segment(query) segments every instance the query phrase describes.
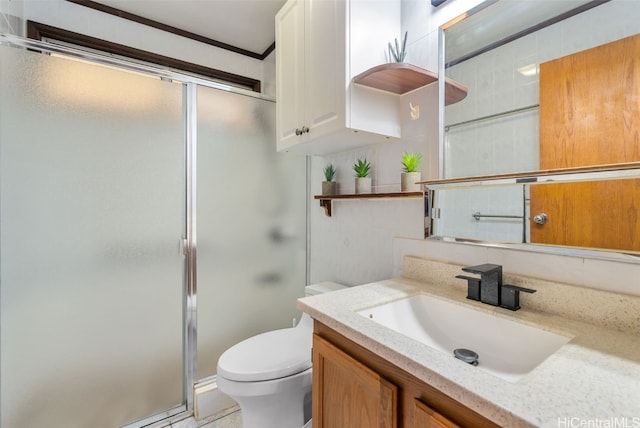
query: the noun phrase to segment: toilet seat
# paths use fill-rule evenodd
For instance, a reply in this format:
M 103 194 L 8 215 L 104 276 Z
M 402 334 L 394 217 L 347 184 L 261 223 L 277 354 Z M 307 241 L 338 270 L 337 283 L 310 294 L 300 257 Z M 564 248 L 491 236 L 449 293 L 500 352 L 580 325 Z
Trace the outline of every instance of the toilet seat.
M 223 353 L 218 362 L 217 374 L 229 380 L 246 382 L 271 380 L 290 376 L 305 371 L 311 367 L 311 346 L 312 338 L 310 333 L 306 329 L 298 328 L 287 328 L 260 334 L 249 338 L 233 346 Z

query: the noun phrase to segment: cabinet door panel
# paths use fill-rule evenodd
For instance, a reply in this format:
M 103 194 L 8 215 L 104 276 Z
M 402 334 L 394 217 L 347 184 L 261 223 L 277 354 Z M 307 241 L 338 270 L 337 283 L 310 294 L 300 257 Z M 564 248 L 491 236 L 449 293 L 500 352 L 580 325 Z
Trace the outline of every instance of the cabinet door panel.
M 439 413 L 435 411 L 417 399 L 414 402 L 414 421 L 413 428 L 458 428 L 460 427 Z
M 336 347 L 315 334 L 313 344 L 313 428 L 395 428 L 397 424 L 397 387 L 384 379 L 378 374 L 346 354 Z
M 301 137 L 296 134 L 296 129 L 300 129 L 304 124 L 303 106 L 304 92 L 304 2 L 299 0 L 289 0 L 276 15 L 276 66 L 277 82 L 286 82 L 286 84 L 278 84 L 276 88 L 277 101 L 276 106 L 276 127 L 278 150 L 284 149 L 299 142 Z
M 345 127 L 345 94 L 346 90 L 345 67 L 346 20 L 345 13 L 346 4 L 344 0 L 309 0 L 305 12 L 305 62 L 306 90 L 304 103 L 306 114 L 305 125 L 309 127 L 309 138 L 314 138 L 341 129 Z

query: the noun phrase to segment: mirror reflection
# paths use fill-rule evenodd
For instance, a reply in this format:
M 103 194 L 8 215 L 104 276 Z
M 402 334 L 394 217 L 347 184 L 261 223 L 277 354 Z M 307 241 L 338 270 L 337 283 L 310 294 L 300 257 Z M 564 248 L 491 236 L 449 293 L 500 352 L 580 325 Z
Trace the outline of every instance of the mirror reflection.
M 564 191 L 584 196 L 583 188 L 594 186 L 624 189 L 630 183 L 636 193 L 640 193 L 640 162 L 594 168 L 581 168 L 571 173 L 551 174 L 538 176 L 521 174 L 507 178 L 495 178 L 475 181 L 451 180 L 430 184 L 430 227 L 434 235 L 442 239 L 472 242 L 490 242 L 528 244 L 605 249 L 640 254 L 640 222 L 628 220 L 640 214 L 634 200 L 622 192 L 612 191 L 603 191 L 590 198 L 580 197 L 577 202 L 561 198 L 547 197 L 555 192 Z M 597 212 L 598 216 L 585 215 L 589 212 Z
M 640 2 L 624 0 L 519 2 L 500 0 L 486 2 L 470 17 L 445 28 L 445 74 L 469 88 L 468 96 L 460 102 L 446 107 L 444 117 L 444 178 L 453 178 L 640 161 L 640 20 Z M 638 179 L 565 185 L 503 187 L 482 189 L 455 190 L 455 194 L 440 189 L 434 196 L 442 213 L 451 211 L 451 217 L 442 216 L 432 234 L 476 240 L 537 243 L 633 251 L 640 251 L 636 243 L 619 244 L 605 239 L 613 227 L 638 232 L 640 219 L 635 210 L 640 204 Z M 536 238 L 537 226 L 533 218 L 554 205 L 564 220 L 554 222 L 569 235 L 576 235 L 571 229 L 580 220 L 582 235 L 593 235 L 590 240 Z M 514 216 L 502 218 L 471 217 L 477 212 Z
M 601 1 L 573 1 L 517 2 L 500 0 L 446 30 L 445 35 L 446 75 L 470 88 L 467 97 L 460 102 L 447 106 L 445 110 L 445 178 L 482 175 L 543 169 L 548 167 L 540 163 L 540 135 L 543 130 L 544 118 L 539 117 L 545 107 L 550 110 L 551 120 L 560 116 L 561 103 L 570 101 L 558 98 L 564 94 L 556 91 L 550 101 L 541 99 L 541 85 L 548 84 L 541 74 L 541 64 L 564 58 L 570 61 L 573 54 L 638 34 L 640 30 L 640 2 L 623 0 Z M 621 57 L 595 59 L 590 68 L 624 61 Z M 618 116 L 617 125 L 624 126 L 620 108 L 612 107 L 608 110 Z M 598 75 L 588 74 L 577 77 L 583 79 L 594 79 Z M 614 82 L 602 82 L 608 91 Z M 624 87 L 627 82 L 619 82 L 625 91 L 634 89 Z M 590 87 L 590 94 L 596 93 L 596 88 Z M 600 122 L 605 118 L 590 116 Z

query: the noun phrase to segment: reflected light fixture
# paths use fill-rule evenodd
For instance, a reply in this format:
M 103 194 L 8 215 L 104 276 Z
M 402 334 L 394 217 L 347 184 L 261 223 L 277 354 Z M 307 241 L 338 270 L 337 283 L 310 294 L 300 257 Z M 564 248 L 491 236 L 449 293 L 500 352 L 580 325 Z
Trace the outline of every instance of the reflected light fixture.
M 518 68 L 517 71 L 524 76 L 529 77 L 534 76 L 538 74 L 538 68 L 539 70 L 538 64 L 533 63 L 535 64 L 529 64 Z

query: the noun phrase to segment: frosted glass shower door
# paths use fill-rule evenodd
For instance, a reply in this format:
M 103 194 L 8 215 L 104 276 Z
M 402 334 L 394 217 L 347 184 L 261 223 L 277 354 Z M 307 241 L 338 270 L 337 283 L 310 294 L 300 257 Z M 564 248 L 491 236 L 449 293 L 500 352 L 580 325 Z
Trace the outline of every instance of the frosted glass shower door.
M 200 86 L 198 92 L 198 194 L 197 198 L 198 252 L 198 378 L 215 375 L 218 358 L 226 348 L 250 336 L 272 329 L 290 327 L 294 317 L 300 318 L 294 302 L 303 295 L 306 281 L 306 157 L 276 152 L 275 131 L 275 103 Z
M 0 115 L 1 349 L 1 427 L 30 427 L 116 427 L 183 406 L 183 258 L 178 245 L 185 228 L 184 131 L 182 113 L 182 86 L 101 66 L 0 46 Z

